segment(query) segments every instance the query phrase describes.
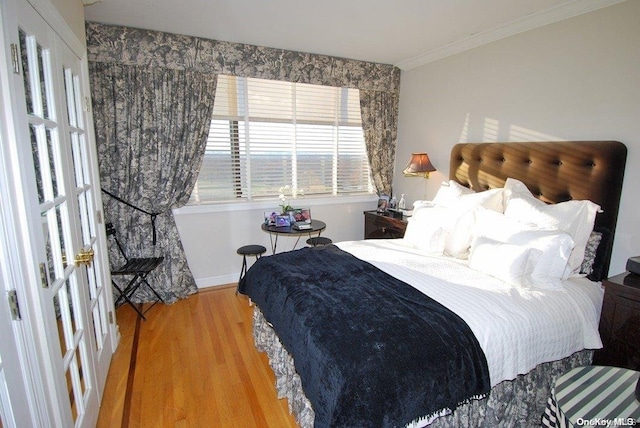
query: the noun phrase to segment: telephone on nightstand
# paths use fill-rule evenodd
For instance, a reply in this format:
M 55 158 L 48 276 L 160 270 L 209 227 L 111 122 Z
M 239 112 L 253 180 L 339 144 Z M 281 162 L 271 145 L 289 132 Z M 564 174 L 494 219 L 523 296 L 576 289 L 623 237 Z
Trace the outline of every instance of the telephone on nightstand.
M 637 257 L 632 257 L 628 259 L 626 266 L 626 270 L 634 274 L 639 275 L 640 275 L 640 256 L 635 256 Z

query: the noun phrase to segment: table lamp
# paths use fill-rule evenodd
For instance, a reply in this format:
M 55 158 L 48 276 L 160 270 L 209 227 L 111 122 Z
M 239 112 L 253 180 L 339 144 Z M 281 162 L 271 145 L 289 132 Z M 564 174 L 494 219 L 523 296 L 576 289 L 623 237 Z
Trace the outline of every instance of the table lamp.
M 424 153 L 412 153 L 411 157 L 408 164 L 403 171 L 404 176 L 409 177 L 423 177 L 427 179 L 429 178 L 429 172 L 437 171 L 429 159 L 428 154 L 423 152 Z M 426 187 L 427 182 L 425 180 L 424 193 L 423 198 L 426 198 Z
M 412 153 L 411 157 L 408 164 L 403 171 L 403 175 L 410 177 L 415 176 L 419 176 L 429 178 L 429 173 L 437 170 L 435 168 L 431 163 L 427 153 Z

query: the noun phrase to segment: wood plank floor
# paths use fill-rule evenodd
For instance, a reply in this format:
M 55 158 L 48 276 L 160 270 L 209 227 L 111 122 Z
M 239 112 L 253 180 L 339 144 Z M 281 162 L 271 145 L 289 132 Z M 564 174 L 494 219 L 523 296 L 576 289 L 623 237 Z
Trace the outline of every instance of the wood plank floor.
M 251 332 L 252 310 L 245 296 L 236 296 L 234 284 L 201 292 L 171 305 L 157 305 L 148 312 L 146 321 L 138 321 L 135 312 L 126 304 L 117 309 L 117 318 L 122 338 L 111 364 L 103 398 L 97 427 L 126 427 L 297 427 L 295 421 L 288 411 L 286 399 L 278 400 L 274 385 L 275 381 L 266 356 L 255 349 Z

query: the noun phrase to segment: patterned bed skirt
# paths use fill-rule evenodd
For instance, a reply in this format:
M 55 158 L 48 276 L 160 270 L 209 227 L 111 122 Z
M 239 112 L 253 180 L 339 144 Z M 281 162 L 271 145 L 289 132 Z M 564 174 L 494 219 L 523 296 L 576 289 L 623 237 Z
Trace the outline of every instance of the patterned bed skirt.
M 431 428 L 437 428 L 518 426 L 527 427 L 540 426 L 553 383 L 558 377 L 575 367 L 591 364 L 593 351 L 583 350 L 561 360 L 540 364 L 526 375 L 521 375 L 511 381 L 504 381 L 492 388 L 489 397 L 479 400 L 473 400 L 460 406 L 452 413 L 448 410 L 443 411 L 443 415 L 434 420 L 422 420 L 408 426 L 413 427 L 429 426 Z M 299 376 L 295 370 L 293 359 L 280 342 L 274 330 L 265 319 L 258 307 L 254 305 L 253 324 L 253 332 L 256 348 L 267 355 L 276 379 L 276 388 L 279 398 L 287 398 L 289 410 L 301 428 L 313 428 L 315 415 L 312 406 L 304 394 Z

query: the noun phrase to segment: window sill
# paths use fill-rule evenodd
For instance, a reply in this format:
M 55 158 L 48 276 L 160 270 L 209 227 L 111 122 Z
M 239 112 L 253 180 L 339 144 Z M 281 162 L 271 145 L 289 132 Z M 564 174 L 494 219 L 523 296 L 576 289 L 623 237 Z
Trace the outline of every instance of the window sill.
M 180 208 L 173 209 L 174 215 L 184 215 L 226 212 L 260 210 L 272 210 L 280 205 L 279 199 L 271 199 L 265 200 L 246 202 L 233 202 L 217 203 L 194 205 L 186 205 Z M 297 208 L 301 208 L 319 206 L 336 205 L 367 202 L 372 202 L 374 207 L 378 199 L 377 195 L 373 194 L 363 194 L 361 195 L 339 196 L 313 197 L 302 197 L 294 199 L 290 201 L 293 206 Z

